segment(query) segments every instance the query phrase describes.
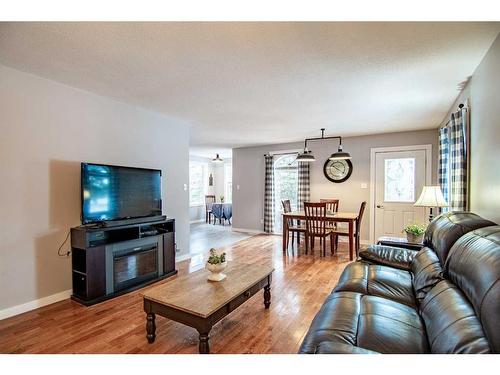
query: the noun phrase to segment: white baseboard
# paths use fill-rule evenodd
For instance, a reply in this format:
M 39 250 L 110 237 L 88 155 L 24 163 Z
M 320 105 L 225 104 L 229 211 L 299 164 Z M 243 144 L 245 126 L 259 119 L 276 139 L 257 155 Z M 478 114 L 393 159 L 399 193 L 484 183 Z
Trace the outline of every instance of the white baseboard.
M 72 289 L 70 289 L 32 301 L 19 305 L 0 310 L 0 320 L 8 318 L 29 311 L 64 300 L 70 298 L 72 293 Z
M 239 232 L 254 234 L 265 234 L 265 232 L 260 230 L 249 229 L 241 228 L 236 228 L 232 227 L 232 231 Z
M 190 254 L 183 254 L 185 255 L 177 256 L 176 255 L 175 262 L 177 263 L 191 258 L 192 255 Z
M 192 224 L 205 222 L 205 219 L 197 219 L 199 220 L 194 220 L 189 222 L 189 224 Z

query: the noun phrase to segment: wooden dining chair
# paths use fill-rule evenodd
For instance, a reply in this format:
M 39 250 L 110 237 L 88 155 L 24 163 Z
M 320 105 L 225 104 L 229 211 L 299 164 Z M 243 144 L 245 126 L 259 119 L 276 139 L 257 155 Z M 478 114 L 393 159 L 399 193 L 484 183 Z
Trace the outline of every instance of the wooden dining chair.
M 323 256 L 326 256 L 326 238 L 330 237 L 331 252 L 333 253 L 334 249 L 333 246 L 334 242 L 334 238 L 331 230 L 328 230 L 326 224 L 326 215 L 327 211 L 326 207 L 326 203 L 314 203 L 304 202 L 305 215 L 306 221 L 306 233 L 309 241 L 306 240 L 306 255 L 311 245 L 311 253 L 314 254 L 314 242 L 316 237 L 320 238 L 323 252 Z M 321 248 L 320 253 L 321 255 Z
M 358 255 L 360 247 L 360 233 L 362 220 L 366 205 L 366 201 L 363 201 L 360 206 L 358 217 L 356 221 L 354 231 L 355 247 L 356 255 Z M 349 234 L 348 230 L 342 229 L 332 230 L 333 235 L 335 238 L 335 242 L 337 243 L 339 235 L 340 236 L 349 236 Z
M 211 223 L 211 218 L 213 214 L 212 211 L 212 204 L 216 202 L 216 198 L 215 195 L 205 195 L 205 201 L 206 223 Z
M 327 198 L 329 199 L 320 199 L 320 203 L 326 203 L 327 214 L 328 213 L 336 213 L 338 212 L 339 204 L 339 199 L 333 199 Z M 335 222 L 327 222 L 326 227 L 327 225 L 327 230 L 337 230 L 337 223 Z M 336 237 L 336 241 L 335 242 L 334 247 L 336 250 L 338 243 L 338 237 Z M 320 244 L 322 243 L 322 239 L 320 237 Z
M 295 239 L 295 233 L 297 233 L 297 245 L 300 246 L 300 234 L 304 232 L 306 244 L 307 242 L 307 235 L 305 226 L 298 223 L 294 223 L 293 219 L 286 218 L 287 222 L 287 227 L 288 229 L 286 233 L 286 238 L 284 239 L 286 242 L 286 246 L 288 249 L 290 233 L 292 234 L 292 247 Z M 291 205 L 290 200 L 282 200 L 283 211 L 284 213 L 291 212 Z M 282 224 L 285 225 L 285 223 Z
M 320 199 L 320 203 L 326 203 L 326 210 L 329 212 L 338 212 L 339 203 L 339 199 Z

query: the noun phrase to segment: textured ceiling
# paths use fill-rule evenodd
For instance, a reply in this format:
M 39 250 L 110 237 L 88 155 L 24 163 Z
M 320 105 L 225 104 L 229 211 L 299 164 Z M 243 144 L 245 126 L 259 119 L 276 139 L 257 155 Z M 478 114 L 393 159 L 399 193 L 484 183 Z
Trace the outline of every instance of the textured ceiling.
M 220 149 L 270 143 L 294 141 L 319 134 L 319 128 L 327 127 L 327 134 L 354 135 L 431 128 L 437 127 L 458 95 L 457 86 L 473 73 L 500 30 L 500 23 L 235 23 L 166 23 L 0 23 L 0 63 L 135 105 L 187 120 L 191 125 L 191 143 L 193 150 Z

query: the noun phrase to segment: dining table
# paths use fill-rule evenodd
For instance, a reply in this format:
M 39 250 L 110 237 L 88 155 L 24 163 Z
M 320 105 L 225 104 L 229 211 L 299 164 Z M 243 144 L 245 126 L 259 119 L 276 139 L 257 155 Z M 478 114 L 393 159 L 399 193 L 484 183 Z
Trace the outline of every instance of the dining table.
M 352 261 L 354 257 L 354 226 L 358 218 L 359 213 L 349 212 L 327 212 L 325 221 L 329 222 L 338 223 L 348 223 L 349 253 L 350 260 Z M 302 209 L 298 211 L 293 211 L 282 214 L 283 218 L 283 252 L 286 253 L 286 243 L 285 239 L 288 231 L 288 219 L 302 220 L 305 221 L 306 217 L 305 213 Z

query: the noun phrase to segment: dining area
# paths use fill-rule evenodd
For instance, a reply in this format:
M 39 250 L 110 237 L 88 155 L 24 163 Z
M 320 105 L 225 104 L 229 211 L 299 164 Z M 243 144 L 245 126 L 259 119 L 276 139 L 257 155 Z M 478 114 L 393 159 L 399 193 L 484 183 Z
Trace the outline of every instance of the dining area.
M 321 257 L 325 257 L 327 253 L 327 241 L 329 242 L 328 247 L 331 255 L 335 255 L 338 249 L 339 237 L 346 237 L 348 242 L 349 256 L 350 261 L 354 260 L 354 254 L 358 255 L 360 248 L 360 236 L 361 224 L 366 205 L 365 201 L 361 202 L 358 212 L 339 211 L 340 199 L 325 198 L 318 201 L 320 202 L 303 202 L 302 207 L 298 207 L 297 210 L 292 210 L 290 200 L 282 200 L 282 237 L 283 253 L 286 254 L 290 244 L 294 252 L 296 242 L 298 251 L 302 248 L 305 254 L 314 256 L 316 247 L 319 241 L 319 253 Z M 301 248 L 301 238 L 304 242 Z

